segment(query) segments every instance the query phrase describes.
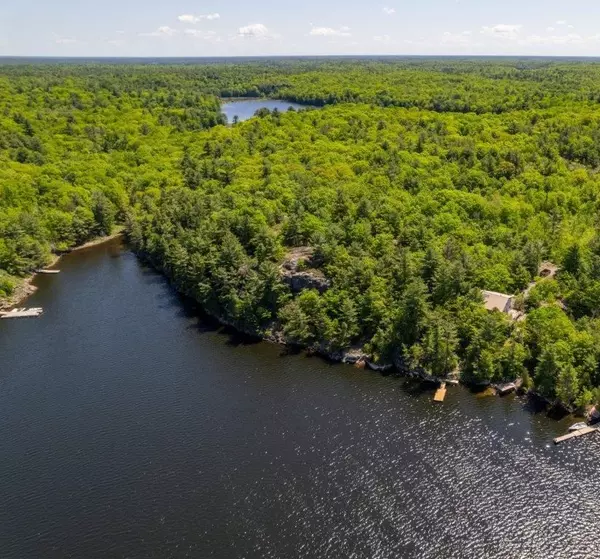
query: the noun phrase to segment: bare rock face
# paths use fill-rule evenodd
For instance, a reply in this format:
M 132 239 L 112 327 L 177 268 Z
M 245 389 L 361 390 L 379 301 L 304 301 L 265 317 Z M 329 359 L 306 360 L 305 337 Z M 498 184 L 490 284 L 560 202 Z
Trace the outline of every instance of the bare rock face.
M 298 247 L 293 249 L 287 254 L 286 258 L 280 268 L 281 275 L 284 282 L 288 284 L 293 292 L 297 293 L 306 289 L 315 289 L 321 293 L 327 290 L 330 286 L 330 282 L 320 270 L 313 268 L 312 258 L 314 253 L 313 247 Z
M 322 293 L 326 291 L 330 286 L 329 281 L 322 274 L 318 274 L 316 270 L 309 270 L 301 272 L 283 272 L 283 280 L 289 285 L 293 292 L 299 292 L 306 289 L 315 289 Z

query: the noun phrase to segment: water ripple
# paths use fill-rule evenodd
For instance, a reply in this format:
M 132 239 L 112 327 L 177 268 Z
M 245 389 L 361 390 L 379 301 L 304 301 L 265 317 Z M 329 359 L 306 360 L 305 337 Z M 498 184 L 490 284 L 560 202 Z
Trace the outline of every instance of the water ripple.
M 525 412 L 518 399 L 476 398 L 460 388 L 452 388 L 442 407 L 404 381 L 300 356 L 281 357 L 279 349 L 265 344 L 230 344 L 228 336 L 198 323 L 161 279 L 141 267 L 128 252 L 116 259 L 108 248 L 65 258 L 59 278 L 46 278 L 30 304 L 48 309 L 40 320 L 0 324 L 0 452 L 0 555 L 3 559 L 56 558 L 343 558 L 594 558 L 600 549 L 599 478 L 600 436 L 595 435 L 555 447 L 550 440 L 568 427 Z

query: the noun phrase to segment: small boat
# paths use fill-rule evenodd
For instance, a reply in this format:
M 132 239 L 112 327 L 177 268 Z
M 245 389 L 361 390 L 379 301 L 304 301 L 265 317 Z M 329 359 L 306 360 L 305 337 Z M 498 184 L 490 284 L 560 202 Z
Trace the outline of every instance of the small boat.
M 572 432 L 577 431 L 583 429 L 587 427 L 587 424 L 584 422 L 579 422 L 574 424 L 569 427 L 569 432 Z
M 515 383 L 507 383 L 509 384 L 505 384 L 498 386 L 497 387 L 497 391 L 500 396 L 503 396 L 508 394 L 516 390 L 517 387 L 516 387 Z

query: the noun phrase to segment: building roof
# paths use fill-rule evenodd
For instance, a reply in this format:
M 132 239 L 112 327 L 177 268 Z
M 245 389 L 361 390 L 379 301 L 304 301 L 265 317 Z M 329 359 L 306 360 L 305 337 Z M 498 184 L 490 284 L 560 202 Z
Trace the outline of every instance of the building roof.
M 509 312 L 513 296 L 501 293 L 490 291 L 483 290 L 482 292 L 486 309 L 490 311 L 497 310 L 504 312 Z

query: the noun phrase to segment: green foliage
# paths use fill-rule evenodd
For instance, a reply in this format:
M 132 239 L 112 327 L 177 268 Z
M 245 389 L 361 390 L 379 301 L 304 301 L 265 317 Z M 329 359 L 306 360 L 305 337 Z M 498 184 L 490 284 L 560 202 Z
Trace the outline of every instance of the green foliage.
M 458 354 L 457 356 L 458 342 L 457 332 L 452 322 L 450 316 L 445 313 L 437 312 L 432 312 L 428 318 L 425 335 L 422 343 L 423 349 L 422 363 L 425 369 L 435 376 L 444 377 L 448 375 L 454 371 L 458 364 Z
M 598 400 L 600 348 L 600 177 L 600 108 L 597 90 L 600 67 L 590 63 L 525 60 L 254 60 L 239 64 L 117 65 L 0 65 L 0 296 L 12 288 L 2 277 L 25 275 L 45 263 L 51 251 L 63 250 L 110 231 L 116 223 L 125 223 L 133 248 L 168 276 L 176 288 L 199 301 L 208 311 L 239 328 L 259 333 L 280 331 L 299 344 L 337 350 L 361 344 L 380 360 L 399 358 L 440 377 L 459 367 L 466 380 L 484 382 L 523 378 L 525 386 L 578 407 Z M 217 97 L 277 97 L 314 106 L 300 111 L 261 111 L 256 117 L 227 128 Z M 481 289 L 519 294 L 537 275 L 543 259 L 561 265 L 557 278 L 540 281 L 518 303 L 528 313 L 524 322 L 514 323 L 504 314 L 484 310 Z M 316 282 L 295 290 L 282 280 L 281 265 L 291 248 L 311 246 L 314 255 L 295 271 Z
M 526 307 L 529 309 L 534 309 L 544 305 L 550 305 L 555 303 L 560 294 L 560 286 L 557 281 L 550 279 L 545 279 L 537 283 L 529 292 L 526 302 Z
M 312 290 L 302 292 L 299 296 L 289 303 L 282 309 L 281 316 L 284 327 L 284 332 L 292 340 L 305 345 L 311 345 L 317 342 L 323 338 L 325 334 L 325 328 L 326 314 L 323 302 L 317 291 Z
M 572 403 L 578 395 L 579 381 L 577 371 L 573 364 L 573 356 L 567 341 L 559 341 L 546 347 L 540 355 L 535 371 L 535 381 L 537 390 L 544 396 L 552 398 L 556 397 L 567 404 Z
M 6 274 L 0 270 L 0 297 L 4 297 L 9 296 L 13 293 L 15 286 L 14 281 Z
M 133 197 L 152 187 L 162 188 L 168 180 L 181 180 L 173 175 L 172 153 L 181 145 L 184 136 L 225 122 L 217 98 L 194 90 L 194 84 L 171 71 L 159 72 L 130 67 L 99 66 L 94 69 L 75 66 L 46 65 L 36 66 L 0 65 L 0 268 L 15 276 L 26 275 L 47 261 L 51 252 L 65 250 L 94 237 L 110 233 L 116 221 L 124 222 Z M 176 140 L 171 144 L 171 133 Z

